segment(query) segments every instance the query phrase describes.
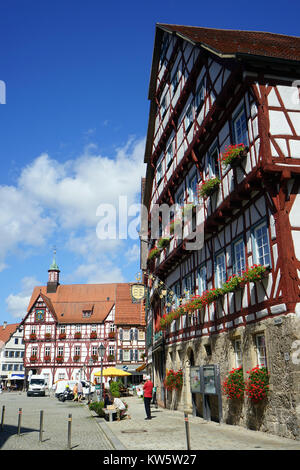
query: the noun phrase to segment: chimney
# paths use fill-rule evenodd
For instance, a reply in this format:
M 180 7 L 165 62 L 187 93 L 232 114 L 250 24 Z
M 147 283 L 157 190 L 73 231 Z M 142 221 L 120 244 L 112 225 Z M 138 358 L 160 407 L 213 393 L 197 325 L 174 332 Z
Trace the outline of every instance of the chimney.
M 5 320 L 3 323 L 3 330 L 6 328 L 7 324 L 7 323 Z

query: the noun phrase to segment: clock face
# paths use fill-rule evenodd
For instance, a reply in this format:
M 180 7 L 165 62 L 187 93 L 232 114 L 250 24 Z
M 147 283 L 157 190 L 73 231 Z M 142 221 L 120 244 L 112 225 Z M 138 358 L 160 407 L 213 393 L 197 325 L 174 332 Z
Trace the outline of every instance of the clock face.
M 43 309 L 39 309 L 37 310 L 36 311 L 36 321 L 42 321 L 44 320 L 45 310 Z

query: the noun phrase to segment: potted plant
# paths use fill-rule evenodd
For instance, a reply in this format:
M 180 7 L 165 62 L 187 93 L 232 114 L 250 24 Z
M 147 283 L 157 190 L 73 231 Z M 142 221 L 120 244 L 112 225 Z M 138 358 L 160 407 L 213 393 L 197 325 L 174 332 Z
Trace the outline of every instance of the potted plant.
M 51 339 L 51 333 L 45 333 L 45 339 L 46 341 Z
M 97 362 L 98 360 L 98 355 L 96 354 L 92 354 L 91 357 L 93 361 L 93 362 Z
M 65 332 L 61 332 L 60 334 L 59 332 L 59 337 L 60 341 L 61 339 L 65 339 L 66 337 L 66 333 Z
M 59 355 L 56 357 L 57 364 L 58 363 L 62 363 L 64 359 L 63 360 L 63 356 Z
M 164 237 L 160 238 L 157 242 L 157 249 L 158 247 L 161 251 L 162 250 L 168 246 L 169 246 L 170 242 L 170 239 L 166 237 Z
M 74 362 L 78 362 L 80 360 L 80 356 L 78 355 L 74 355 L 73 358 Z
M 30 362 L 36 362 L 38 358 L 37 357 L 36 355 L 31 355 L 30 358 Z
M 220 184 L 220 179 L 217 177 L 215 177 L 202 182 L 200 186 L 199 187 L 199 196 L 205 199 L 206 198 L 210 196 L 216 191 Z
M 248 397 L 252 403 L 258 403 L 267 398 L 269 391 L 269 374 L 266 367 L 259 367 L 258 365 L 246 373 L 249 374 L 249 378 L 246 381 L 246 385 L 245 390 Z
M 97 332 L 96 331 L 92 331 L 90 334 L 90 339 L 96 339 L 97 337 Z
M 149 252 L 148 257 L 148 261 L 152 261 L 150 260 L 154 259 L 159 256 L 160 252 L 160 250 L 156 247 L 152 248 Z
M 81 339 L 81 332 L 75 332 L 74 337 L 74 339 Z
M 114 331 L 110 331 L 108 334 L 109 339 L 114 339 L 115 337 L 115 332 Z
M 231 400 L 236 399 L 243 399 L 245 390 L 245 383 L 243 375 L 243 371 L 242 367 L 232 369 L 227 377 L 224 381 L 222 385 L 223 386 L 223 390 L 227 398 Z
M 247 155 L 248 147 L 247 147 L 242 143 L 235 145 L 230 145 L 225 147 L 225 152 L 222 154 L 221 161 L 225 166 L 229 166 L 234 167 L 240 165 L 241 162 L 243 158 Z
M 45 363 L 46 362 L 50 362 L 51 358 L 50 355 L 45 355 L 44 358 Z
M 31 334 L 30 332 L 30 340 L 36 340 L 37 336 L 36 337 L 36 333 L 32 332 Z
M 261 280 L 267 276 L 270 268 L 262 265 L 256 265 L 256 264 L 249 268 L 243 272 L 243 280 L 246 282 L 255 282 Z
M 174 390 L 178 390 L 182 387 L 183 383 L 183 373 L 181 369 L 177 372 L 171 369 L 172 370 L 169 370 L 164 381 L 164 385 L 166 389 L 171 391 Z

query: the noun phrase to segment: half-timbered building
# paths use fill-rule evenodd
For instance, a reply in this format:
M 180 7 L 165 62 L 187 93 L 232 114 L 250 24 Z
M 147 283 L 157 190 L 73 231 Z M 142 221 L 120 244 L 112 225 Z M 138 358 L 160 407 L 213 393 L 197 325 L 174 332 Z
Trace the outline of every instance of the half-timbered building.
M 61 379 L 75 380 L 84 379 L 93 382 L 95 373 L 101 371 L 101 362 L 98 349 L 101 343 L 105 348 L 103 361 L 103 368 L 112 366 L 122 368 L 130 369 L 134 383 L 137 368 L 142 364 L 141 354 L 145 352 L 145 343 L 140 332 L 144 329 L 145 319 L 143 304 L 139 303 L 131 304 L 130 283 L 92 284 L 84 284 L 64 285 L 59 283 L 59 270 L 54 259 L 49 271 L 48 282 L 46 286 L 38 286 L 34 288 L 28 307 L 27 314 L 21 323 L 24 333 L 25 348 L 24 361 L 25 372 L 27 377 L 33 374 L 43 374 L 46 378 L 49 386 Z M 121 355 L 122 345 L 117 341 L 120 318 L 122 318 L 122 325 L 127 327 L 134 326 L 139 333 L 136 341 L 131 341 L 126 347 L 130 353 Z
M 300 161 L 300 103 L 299 98 L 300 38 L 261 32 L 223 30 L 173 25 L 157 24 L 149 89 L 150 111 L 145 156 L 147 167 L 143 190 L 143 202 L 148 212 L 148 220 L 144 219 L 141 226 L 141 263 L 149 290 L 147 309 L 147 360 L 152 369 L 159 400 L 164 407 L 176 405 L 197 415 L 263 430 L 289 437 L 299 437 L 300 405 L 300 371 L 296 353 L 297 339 L 297 321 L 300 315 L 299 284 L 300 254 L 299 183 Z M 245 379 L 248 371 L 257 365 L 268 369 L 269 377 L 269 397 L 257 406 L 245 397 L 238 405 L 222 395 L 222 384 L 232 369 L 242 367 Z M 178 392 L 167 391 L 163 384 L 169 369 L 184 372 L 184 385 Z M 167 220 L 158 211 L 158 235 L 152 232 L 153 213 L 163 206 L 172 207 Z M 218 393 L 205 393 L 205 382 L 212 369 L 214 365 L 214 380 L 218 382 Z M 202 381 L 198 393 L 192 385 L 198 365 Z

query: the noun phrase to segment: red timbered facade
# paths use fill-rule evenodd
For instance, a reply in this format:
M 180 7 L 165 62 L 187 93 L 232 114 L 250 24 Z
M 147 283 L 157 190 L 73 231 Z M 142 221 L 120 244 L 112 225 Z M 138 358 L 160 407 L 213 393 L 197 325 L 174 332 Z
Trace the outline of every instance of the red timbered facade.
M 148 363 L 152 366 L 159 397 L 163 406 L 170 406 L 175 395 L 167 391 L 163 385 L 167 369 L 184 370 L 185 384 L 176 397 L 181 408 L 189 406 L 194 413 L 203 416 L 205 395 L 190 392 L 191 367 L 217 364 L 221 383 L 233 367 L 243 367 L 244 372 L 257 365 L 266 366 L 270 375 L 270 393 L 259 423 L 246 399 L 240 409 L 240 414 L 232 417 L 232 409 L 226 400 L 210 396 L 210 416 L 291 437 L 299 436 L 299 366 L 292 353 L 297 340 L 297 324 L 300 313 L 299 284 L 300 257 L 299 186 L 300 160 L 300 114 L 299 83 L 296 78 L 300 70 L 299 38 L 268 33 L 233 31 L 157 24 L 149 91 L 150 113 L 145 156 L 147 171 L 143 187 L 143 201 L 148 211 L 148 220 L 142 220 L 141 262 L 149 289 L 148 318 Z M 152 233 L 153 213 L 164 205 L 171 207 L 168 222 L 160 212 L 158 236 Z M 261 267 L 261 275 L 254 277 L 256 266 Z M 289 396 L 287 410 L 281 404 Z M 232 282 L 243 279 L 234 288 Z M 161 285 L 168 290 L 163 294 Z
M 101 361 L 97 350 L 102 343 L 105 347 L 105 353 L 103 361 L 103 368 L 114 366 L 120 368 L 124 367 L 140 380 L 140 374 L 135 371 L 144 361 L 140 358 L 145 351 L 145 341 L 142 334 L 145 324 L 144 309 L 141 303 L 131 304 L 130 284 L 91 284 L 59 285 L 59 270 L 54 260 L 49 270 L 49 278 L 47 286 L 35 287 L 30 300 L 27 314 L 21 323 L 23 325 L 25 346 L 24 365 L 26 376 L 37 373 L 45 376 L 50 387 L 57 380 L 64 379 L 75 380 L 84 379 L 94 382 L 94 373 L 101 371 Z M 118 340 L 119 316 L 122 316 L 122 326 L 126 328 L 135 328 L 138 332 L 134 339 L 125 345 L 129 353 L 123 356 L 119 351 L 123 349 L 122 342 Z M 134 384 L 136 379 L 132 378 Z

